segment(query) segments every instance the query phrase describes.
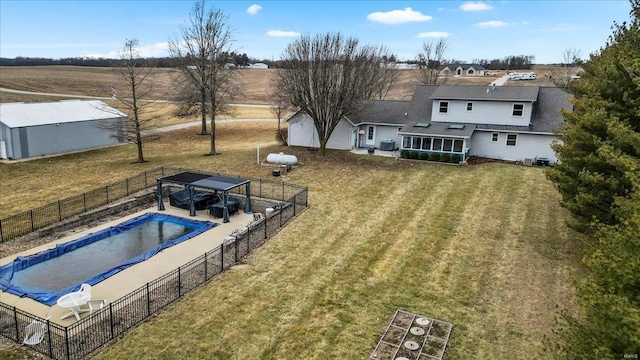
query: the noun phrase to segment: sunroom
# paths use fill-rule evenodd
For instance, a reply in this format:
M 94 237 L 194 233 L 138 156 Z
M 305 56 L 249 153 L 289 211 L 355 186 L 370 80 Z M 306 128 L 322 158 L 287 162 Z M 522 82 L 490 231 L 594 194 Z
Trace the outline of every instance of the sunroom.
M 447 161 L 456 162 L 465 161 L 468 156 L 470 145 L 470 137 L 475 129 L 475 125 L 469 124 L 459 124 L 437 123 L 434 122 L 430 123 L 418 123 L 410 125 L 405 129 L 399 131 L 399 135 L 403 135 L 402 142 L 400 149 L 402 157 L 426 160 Z

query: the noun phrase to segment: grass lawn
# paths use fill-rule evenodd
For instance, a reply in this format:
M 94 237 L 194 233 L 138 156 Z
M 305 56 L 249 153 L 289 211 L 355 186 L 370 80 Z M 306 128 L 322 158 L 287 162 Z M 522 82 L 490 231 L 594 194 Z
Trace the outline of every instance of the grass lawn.
M 331 150 L 325 158 L 304 149 L 280 147 L 275 141 L 275 123 L 234 123 L 218 125 L 220 156 L 201 156 L 208 150 L 208 138 L 196 135 L 197 127 L 164 134 L 157 141 L 145 145 L 146 164 L 132 164 L 136 154 L 132 144 L 83 153 L 0 166 L 1 217 L 101 186 L 155 166 L 177 166 L 268 178 L 272 168 L 256 165 L 256 143 L 262 143 L 261 155 L 281 151 L 296 155 L 303 165 L 281 180 L 308 186 L 310 208 L 242 262 L 246 265 L 226 272 L 131 331 L 94 356 L 98 359 L 137 358 L 172 359 L 363 359 L 368 357 L 397 309 L 402 309 L 455 324 L 445 359 L 523 359 L 542 358 L 542 338 L 550 335 L 557 304 L 575 310 L 571 279 L 578 275 L 580 251 L 575 234 L 564 225 L 567 214 L 558 204 L 559 196 L 540 168 L 500 164 L 456 166 L 357 155 Z

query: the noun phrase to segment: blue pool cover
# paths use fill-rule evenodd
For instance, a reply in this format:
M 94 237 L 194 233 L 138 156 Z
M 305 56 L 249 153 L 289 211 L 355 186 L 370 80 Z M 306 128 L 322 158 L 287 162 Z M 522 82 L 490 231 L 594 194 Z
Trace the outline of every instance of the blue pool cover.
M 52 249 L 27 257 L 18 257 L 12 262 L 0 268 L 0 290 L 22 297 L 28 297 L 50 306 L 55 304 L 58 298 L 67 293 L 78 290 L 82 283 L 94 285 L 128 267 L 148 259 L 164 249 L 189 239 L 218 225 L 210 222 L 187 219 L 157 213 L 147 213 L 112 227 L 57 246 Z

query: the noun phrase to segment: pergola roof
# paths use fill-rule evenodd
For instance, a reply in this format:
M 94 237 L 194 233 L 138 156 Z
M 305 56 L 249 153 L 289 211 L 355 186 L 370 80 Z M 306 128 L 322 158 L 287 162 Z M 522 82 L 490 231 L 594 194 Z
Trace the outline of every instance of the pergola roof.
M 206 174 L 187 172 L 184 172 L 173 175 L 164 177 L 158 180 L 164 183 L 167 182 L 176 183 L 182 185 L 187 185 L 219 191 L 228 191 L 236 187 L 247 184 L 250 180 L 225 176 L 219 175 L 214 176 Z

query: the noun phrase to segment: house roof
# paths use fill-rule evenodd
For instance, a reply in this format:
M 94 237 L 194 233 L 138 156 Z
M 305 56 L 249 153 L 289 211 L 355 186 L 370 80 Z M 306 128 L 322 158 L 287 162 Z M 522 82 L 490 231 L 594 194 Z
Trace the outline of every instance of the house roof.
M 496 86 L 492 88 L 485 86 L 472 85 L 468 86 L 456 85 L 441 85 L 430 97 L 431 99 L 450 100 L 479 100 L 502 101 L 524 101 L 533 102 L 537 100 L 538 96 L 538 87 L 532 86 Z
M 41 103 L 10 103 L 0 104 L 0 122 L 11 128 L 15 128 L 62 123 L 66 123 L 125 117 L 126 115 L 98 100 L 80 101 L 82 100 L 69 100 L 67 101 Z
M 466 70 L 472 67 L 477 70 L 482 70 L 486 69 L 481 65 L 477 64 L 461 64 L 458 66 L 454 68 L 461 67 L 464 69 L 462 70 Z
M 538 103 L 533 110 L 530 131 L 533 132 L 548 132 L 550 133 L 556 131 L 563 120 L 559 113 L 563 110 L 572 111 L 573 107 L 572 102 L 573 96 L 563 91 L 562 89 L 553 87 L 541 87 L 539 91 Z
M 365 123 L 392 124 L 404 125 L 407 121 L 406 118 L 408 114 L 410 106 L 410 102 L 406 101 L 390 100 L 386 100 L 384 101 L 366 101 L 361 104 L 359 111 L 356 111 L 354 115 L 349 116 L 349 120 L 356 125 Z
M 456 123 L 456 124 L 437 122 L 432 122 L 430 123 L 411 123 L 398 132 L 399 134 L 418 135 L 438 135 L 446 137 L 456 137 L 469 138 L 476 128 L 476 124 L 462 124 Z

